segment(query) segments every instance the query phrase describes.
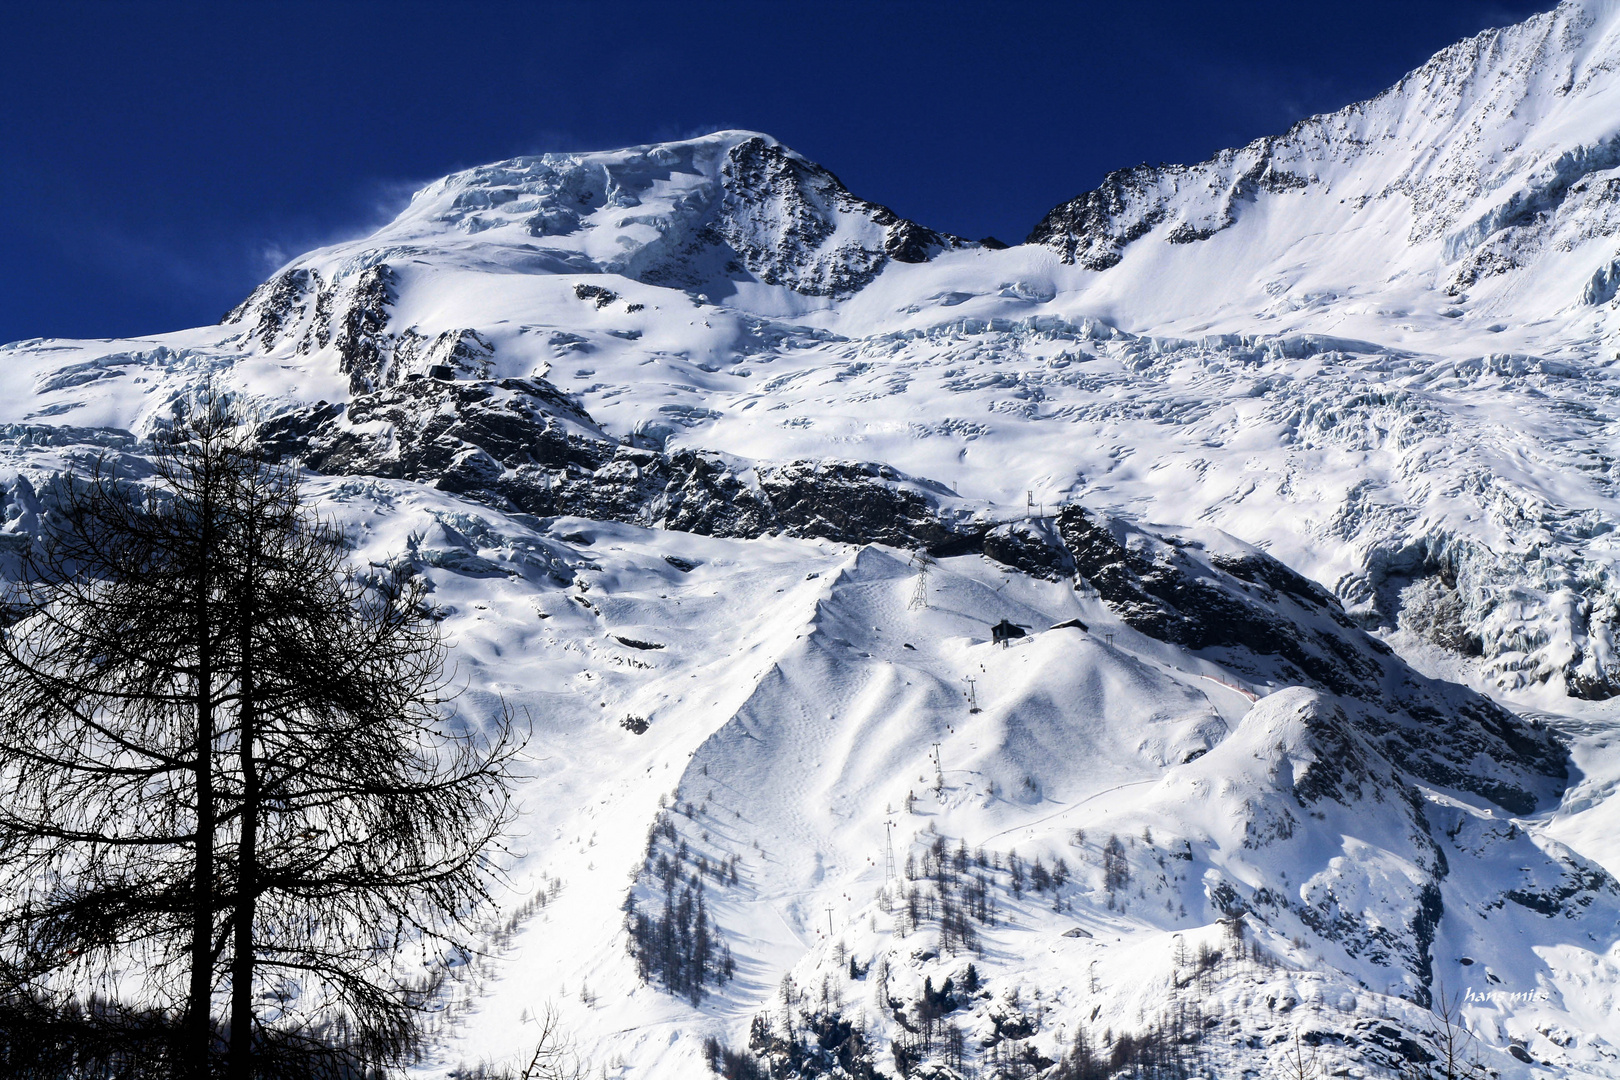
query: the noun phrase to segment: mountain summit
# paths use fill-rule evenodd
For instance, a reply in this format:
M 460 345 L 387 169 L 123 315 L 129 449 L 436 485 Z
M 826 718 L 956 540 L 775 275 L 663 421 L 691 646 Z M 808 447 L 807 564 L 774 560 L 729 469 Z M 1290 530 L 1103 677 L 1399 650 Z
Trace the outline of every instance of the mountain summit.
M 442 256 L 458 253 L 474 260 L 502 260 L 508 268 L 532 271 L 611 273 L 657 285 L 707 291 L 715 300 L 734 293 L 737 283 L 755 281 L 818 297 L 847 297 L 872 281 L 888 262 L 920 263 L 943 251 L 972 245 L 958 237 L 929 230 L 850 193 L 834 174 L 760 133 L 725 130 L 699 138 L 603 152 L 517 158 L 455 173 L 420 190 L 401 214 L 367 241 L 368 245 L 422 246 Z

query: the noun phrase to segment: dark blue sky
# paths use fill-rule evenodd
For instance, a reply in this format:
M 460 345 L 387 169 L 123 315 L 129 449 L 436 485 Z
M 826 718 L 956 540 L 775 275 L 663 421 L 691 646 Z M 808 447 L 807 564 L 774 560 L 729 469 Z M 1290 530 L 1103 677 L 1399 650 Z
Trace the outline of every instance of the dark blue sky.
M 133 335 L 213 322 L 283 259 L 323 242 L 360 233 L 392 216 L 416 185 L 458 168 L 523 153 L 622 146 L 733 126 L 764 130 L 833 170 L 855 191 L 935 228 L 1017 242 L 1049 207 L 1094 185 L 1108 170 L 1145 161 L 1191 161 L 1377 92 L 1453 40 L 1552 6 L 1549 0 L 1112 0 L 1108 2 L 689 2 L 236 2 L 198 4 L 0 0 L 0 338 Z

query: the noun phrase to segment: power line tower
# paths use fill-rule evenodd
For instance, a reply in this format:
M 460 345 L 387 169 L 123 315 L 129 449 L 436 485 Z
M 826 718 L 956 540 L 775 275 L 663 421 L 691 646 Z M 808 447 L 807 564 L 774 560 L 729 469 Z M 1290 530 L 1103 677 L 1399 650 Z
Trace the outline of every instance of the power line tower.
M 892 840 L 892 830 L 895 824 L 894 820 L 890 819 L 884 822 L 886 833 L 885 856 L 885 887 L 892 883 L 897 875 L 895 858 Z
M 976 680 L 973 676 L 964 677 L 964 681 L 969 685 L 966 694 L 968 701 L 970 714 L 976 714 L 981 712 L 976 696 Z
M 928 591 L 927 582 L 929 573 L 935 561 L 925 550 L 919 550 L 913 555 L 912 564 L 918 571 L 915 586 L 908 605 L 908 610 L 925 609 L 928 605 Z

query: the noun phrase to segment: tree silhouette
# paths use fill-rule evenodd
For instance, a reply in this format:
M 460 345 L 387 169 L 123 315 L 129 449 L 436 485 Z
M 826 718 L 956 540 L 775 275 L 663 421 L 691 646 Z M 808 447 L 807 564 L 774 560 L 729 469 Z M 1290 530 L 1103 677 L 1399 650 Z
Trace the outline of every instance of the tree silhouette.
M 402 1062 L 414 1049 L 417 1017 L 431 986 L 400 954 L 410 944 L 428 959 L 463 947 L 475 913 L 489 901 L 490 854 L 509 815 L 505 790 L 518 740 L 505 710 L 485 735 L 450 712 L 444 644 L 420 583 L 402 571 L 351 568 L 343 535 L 303 505 L 296 472 L 261 462 L 238 417 L 215 395 L 205 394 L 153 453 L 152 476 L 132 483 L 101 463 L 85 478 L 62 478 L 48 493 L 44 535 L 11 593 L 0 653 L 0 835 L 0 996 L 57 1013 L 92 994 L 170 1021 L 166 1053 L 183 1076 L 272 1076 L 292 1061 L 306 1076 Z

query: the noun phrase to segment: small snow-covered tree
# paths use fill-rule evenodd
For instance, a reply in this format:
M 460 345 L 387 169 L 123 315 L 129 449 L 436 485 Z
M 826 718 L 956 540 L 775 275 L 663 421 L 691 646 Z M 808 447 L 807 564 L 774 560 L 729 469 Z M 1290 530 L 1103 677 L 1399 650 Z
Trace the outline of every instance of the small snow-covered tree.
M 1130 875 L 1124 847 L 1117 835 L 1111 835 L 1103 850 L 1103 868 L 1104 888 L 1108 892 L 1110 905 L 1114 903 L 1117 895 L 1129 885 Z

